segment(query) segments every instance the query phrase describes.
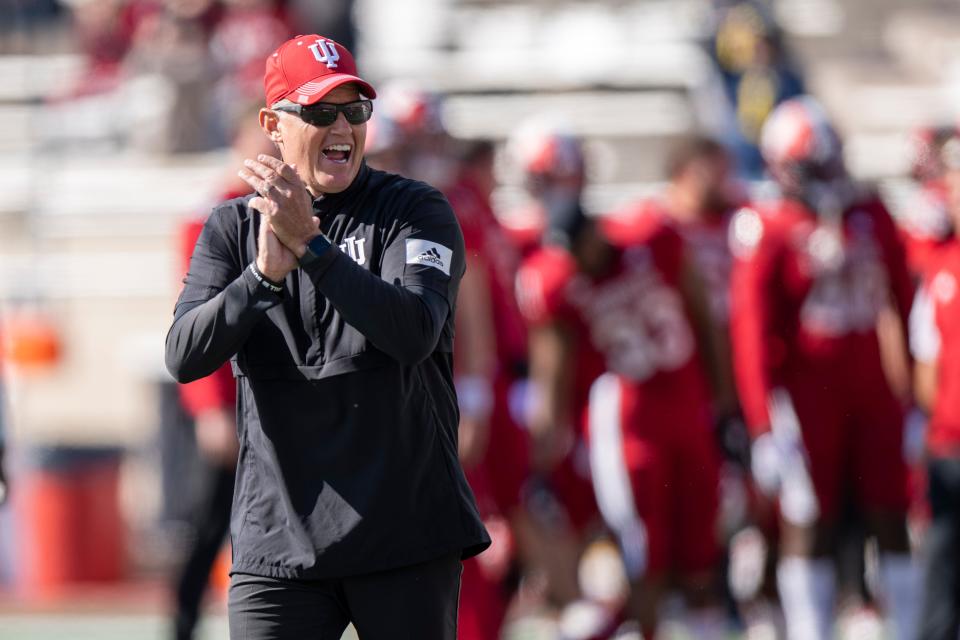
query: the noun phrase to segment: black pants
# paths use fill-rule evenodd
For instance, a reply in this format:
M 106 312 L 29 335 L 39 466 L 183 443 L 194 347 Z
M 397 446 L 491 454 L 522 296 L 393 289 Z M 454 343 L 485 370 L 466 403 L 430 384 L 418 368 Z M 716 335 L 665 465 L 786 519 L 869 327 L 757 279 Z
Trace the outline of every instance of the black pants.
M 928 487 L 932 516 L 932 521 L 926 537 L 926 561 L 924 583 L 924 598 L 919 639 L 924 640 L 956 640 L 960 629 L 960 458 L 932 458 L 928 466 Z
M 198 504 L 198 512 L 194 521 L 196 534 L 189 548 L 186 559 L 175 579 L 176 608 L 175 613 L 175 640 L 191 640 L 198 622 L 200 609 L 212 567 L 229 531 L 232 499 L 235 479 L 235 470 L 221 465 L 206 463 L 208 477 L 202 488 L 206 492 Z
M 349 622 L 353 623 L 361 640 L 456 640 L 460 576 L 462 568 L 458 554 L 403 568 L 354 577 L 315 581 L 298 581 L 237 574 L 232 577 L 229 594 L 229 623 L 231 640 L 339 640 Z

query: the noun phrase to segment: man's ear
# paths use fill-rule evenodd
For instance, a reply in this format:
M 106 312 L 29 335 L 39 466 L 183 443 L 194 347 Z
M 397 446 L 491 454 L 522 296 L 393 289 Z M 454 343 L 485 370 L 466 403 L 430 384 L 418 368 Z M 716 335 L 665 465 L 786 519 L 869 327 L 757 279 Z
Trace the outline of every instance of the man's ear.
M 278 145 L 282 143 L 282 138 L 279 126 L 279 114 L 273 110 L 265 108 L 261 108 L 259 112 L 259 122 L 262 129 L 272 141 Z

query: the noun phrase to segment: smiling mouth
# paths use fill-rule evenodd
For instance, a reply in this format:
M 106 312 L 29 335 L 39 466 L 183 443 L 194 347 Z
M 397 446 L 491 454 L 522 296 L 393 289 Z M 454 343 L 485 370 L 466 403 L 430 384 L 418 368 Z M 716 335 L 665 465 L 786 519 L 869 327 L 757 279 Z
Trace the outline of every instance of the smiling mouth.
M 352 154 L 352 147 L 348 144 L 334 144 L 323 148 L 321 154 L 328 160 L 337 164 L 346 164 L 349 160 Z

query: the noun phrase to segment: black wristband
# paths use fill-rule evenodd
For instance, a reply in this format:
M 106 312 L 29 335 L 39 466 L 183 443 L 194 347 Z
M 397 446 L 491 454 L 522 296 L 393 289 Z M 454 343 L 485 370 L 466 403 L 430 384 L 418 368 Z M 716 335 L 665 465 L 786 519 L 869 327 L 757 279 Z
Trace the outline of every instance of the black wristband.
M 282 284 L 272 281 L 262 274 L 256 266 L 255 262 L 250 262 L 249 269 L 251 273 L 260 285 L 272 293 L 279 295 L 283 292 L 283 288 Z
M 322 233 L 312 239 L 306 246 L 305 252 L 299 259 L 299 264 L 303 267 L 307 267 L 318 260 L 331 249 L 333 245 L 330 242 Z

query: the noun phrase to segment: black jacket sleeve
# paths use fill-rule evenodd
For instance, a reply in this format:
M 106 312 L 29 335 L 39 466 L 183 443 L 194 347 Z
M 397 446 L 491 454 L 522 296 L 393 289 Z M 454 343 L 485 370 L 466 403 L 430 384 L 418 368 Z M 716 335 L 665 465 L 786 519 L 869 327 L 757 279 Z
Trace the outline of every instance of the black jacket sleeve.
M 379 276 L 359 266 L 335 246 L 331 246 L 320 259 L 304 268 L 319 292 L 325 296 L 347 322 L 359 331 L 376 347 L 401 363 L 414 364 L 427 358 L 436 348 L 447 319 L 452 315 L 459 283 L 465 268 L 463 236 L 452 210 L 442 195 L 434 191 L 414 205 L 385 247 Z
M 189 382 L 209 375 L 236 353 L 254 326 L 267 310 L 281 301 L 281 296 L 271 292 L 262 286 L 246 266 L 239 264 L 235 247 L 237 242 L 236 231 L 232 234 L 227 231 L 230 227 L 223 223 L 225 211 L 233 211 L 226 207 L 215 210 L 206 223 L 194 249 L 184 287 L 176 306 L 173 323 L 167 335 L 165 357 L 167 368 L 178 382 Z

